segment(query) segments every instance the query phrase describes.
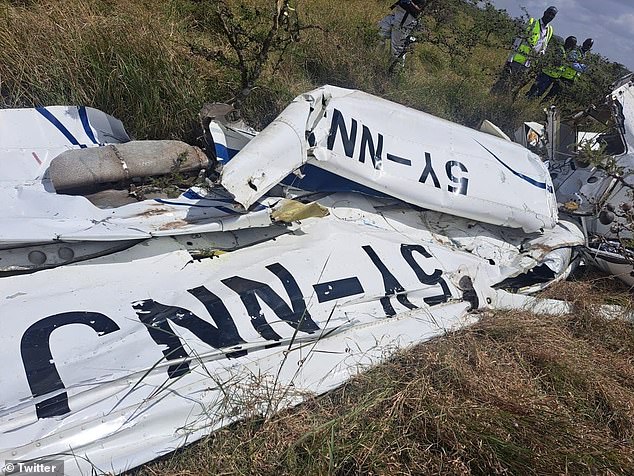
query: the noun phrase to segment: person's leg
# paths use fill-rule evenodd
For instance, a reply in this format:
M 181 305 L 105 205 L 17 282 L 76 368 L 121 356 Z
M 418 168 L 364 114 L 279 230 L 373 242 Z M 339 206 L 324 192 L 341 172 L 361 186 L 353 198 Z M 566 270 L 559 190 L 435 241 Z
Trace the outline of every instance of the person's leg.
M 508 93 L 510 88 L 510 82 L 512 73 L 510 63 L 506 63 L 497 80 L 491 88 L 490 93 L 498 95 L 504 93 Z
M 400 16 L 398 24 L 393 30 L 392 35 L 392 54 L 395 59 L 399 59 L 402 65 L 404 65 L 405 57 L 411 44 L 410 37 L 415 31 L 418 25 L 418 21 L 410 15 L 406 15 L 405 21 L 402 20 L 403 16 Z
M 381 19 L 378 23 L 379 30 L 378 35 L 383 40 L 390 38 L 394 22 L 394 13 L 392 12 Z
M 539 97 L 545 92 L 552 83 L 554 78 L 542 72 L 540 72 L 536 78 L 532 86 L 526 95 L 527 98 L 531 99 Z
M 527 85 L 530 80 L 530 74 L 529 76 L 530 69 L 522 64 L 514 62 L 511 62 L 511 69 L 512 70 L 511 77 L 511 84 L 510 88 L 511 90 L 511 97 L 513 101 L 515 101 L 521 90 Z
M 403 18 L 406 13 L 402 8 L 397 7 L 394 11 L 394 22 L 391 33 L 391 53 L 393 58 L 397 58 L 403 51 L 404 43 L 406 36 L 405 32 L 401 25 Z
M 529 74 L 530 68 L 516 62 L 511 63 L 513 77 L 512 78 L 513 83 L 512 87 L 514 92 L 514 98 L 523 87 L 527 85 L 531 78 Z
M 553 80 L 553 84 L 550 90 L 542 100 L 542 102 L 548 101 L 553 99 L 560 94 L 561 90 L 561 79 Z

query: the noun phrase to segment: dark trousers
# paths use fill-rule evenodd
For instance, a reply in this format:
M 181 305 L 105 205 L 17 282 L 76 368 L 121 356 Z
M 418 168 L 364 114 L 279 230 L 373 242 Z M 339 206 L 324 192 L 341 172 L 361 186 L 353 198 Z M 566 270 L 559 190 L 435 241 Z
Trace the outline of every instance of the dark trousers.
M 491 93 L 496 94 L 506 93 L 507 94 L 513 91 L 515 95 L 527 82 L 527 75 L 529 68 L 517 62 L 511 61 L 512 62 L 507 62 L 498 79 L 491 89 Z
M 556 78 L 550 76 L 543 72 L 540 72 L 536 78 L 533 84 L 528 92 L 527 91 L 526 97 L 531 99 L 541 97 L 551 85 L 554 81 L 556 84 Z
M 543 99 L 542 101 L 553 99 L 561 94 L 564 88 L 572 86 L 574 84 L 574 80 L 570 79 L 562 78 L 558 78 L 554 83 L 547 95 Z

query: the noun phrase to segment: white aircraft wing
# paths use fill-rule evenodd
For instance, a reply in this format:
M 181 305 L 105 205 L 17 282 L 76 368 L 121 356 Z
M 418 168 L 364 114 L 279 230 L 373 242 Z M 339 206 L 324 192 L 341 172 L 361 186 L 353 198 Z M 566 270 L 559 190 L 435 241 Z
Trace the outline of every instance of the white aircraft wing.
M 475 319 L 469 312 L 509 301 L 499 297 L 505 289 L 528 293 L 566 276 L 578 260 L 573 248 L 585 244 L 584 233 L 573 223 L 558 221 L 549 177 L 540 161 L 522 147 L 359 92 L 325 87 L 298 97 L 264 132 L 217 142 L 216 149 L 230 157 L 230 145 L 245 145 L 225 166 L 221 181 L 239 203 L 217 191 L 193 187 L 174 199 L 147 200 L 111 208 L 98 208 L 81 195 L 63 195 L 50 189 L 44 169 L 19 162 L 32 156 L 30 143 L 15 142 L 2 156 L 15 170 L 0 185 L 5 212 L 0 220 L 0 358 L 5 369 L 0 374 L 0 467 L 10 460 L 62 459 L 65 474 L 120 473 L 194 441 L 245 415 L 236 402 L 247 395 L 264 414 L 298 403 L 304 396 L 327 392 L 367 366 L 387 358 L 390 353 L 468 324 Z M 297 169 L 328 174 L 355 184 L 351 190 L 317 194 L 314 203 L 295 203 L 263 195 Z M 97 115 L 94 123 L 70 114 L 63 123 L 77 144 L 44 117 L 42 138 L 55 134 L 54 145 L 42 142 L 49 164 L 57 150 L 78 149 L 93 134 L 99 147 L 96 123 L 111 123 Z M 381 197 L 352 193 L 358 185 Z
M 243 415 L 227 395 L 270 396 L 261 411 L 274 411 L 299 402 L 302 395 L 326 392 L 366 366 L 390 355 L 386 350 L 407 347 L 473 321 L 467 311 L 485 308 L 496 299 L 496 286 L 511 277 L 529 271 L 556 247 L 553 230 L 550 241 L 538 234 L 532 237 L 488 225 L 482 236 L 466 238 L 471 221 L 416 209 L 397 201 L 368 200 L 357 194 L 333 194 L 319 201 L 330 213 L 327 217 L 305 219 L 295 232 L 212 258 L 194 260 L 184 246 L 168 237 L 153 239 L 112 255 L 0 281 L 3 316 L 0 353 L 5 372 L 0 373 L 0 462 L 52 457 L 65 461 L 65 474 L 88 474 L 92 471 L 120 473 L 195 440 Z M 561 230 L 560 247 L 580 243 L 573 230 Z
M 289 174 L 305 164 L 319 168 L 379 192 L 419 206 L 492 224 L 518 228 L 531 232 L 552 228 L 557 221 L 557 206 L 551 180 L 546 167 L 537 156 L 520 146 L 482 132 L 458 125 L 362 92 L 326 86 L 296 98 L 277 118 L 229 161 L 223 169 L 221 183 L 246 208 Z

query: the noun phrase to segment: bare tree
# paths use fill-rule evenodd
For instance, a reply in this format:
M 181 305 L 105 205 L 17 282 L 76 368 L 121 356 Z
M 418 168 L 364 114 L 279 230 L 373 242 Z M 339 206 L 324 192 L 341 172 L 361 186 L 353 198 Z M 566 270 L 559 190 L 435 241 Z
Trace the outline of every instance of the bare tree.
M 290 0 L 269 0 L 260 2 L 261 6 L 247 5 L 243 3 L 233 4 L 224 0 L 216 0 L 212 2 L 206 2 L 211 24 L 219 32 L 226 43 L 221 48 L 211 49 L 198 45 L 190 45 L 193 52 L 234 71 L 239 75 L 233 98 L 229 101 L 237 110 L 256 86 L 265 68 L 271 64 L 273 71 L 278 69 L 289 46 L 300 40 L 300 30 L 310 27 L 301 25 L 295 8 L 291 7 Z

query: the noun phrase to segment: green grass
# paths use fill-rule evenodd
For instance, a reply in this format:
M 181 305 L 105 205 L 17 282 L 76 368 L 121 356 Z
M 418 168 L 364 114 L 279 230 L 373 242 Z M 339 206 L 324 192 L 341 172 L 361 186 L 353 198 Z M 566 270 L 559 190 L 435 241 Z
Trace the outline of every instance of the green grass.
M 3 24 L 0 30 L 0 74 L 3 106 L 28 107 L 61 104 L 78 104 L 96 107 L 121 119 L 136 138 L 192 138 L 198 110 L 215 82 L 213 72 L 197 66 L 184 47 L 184 43 L 166 15 L 156 12 L 142 2 L 100 2 L 88 0 L 75 0 L 68 2 L 40 2 L 24 7 L 3 4 L 0 9 Z

